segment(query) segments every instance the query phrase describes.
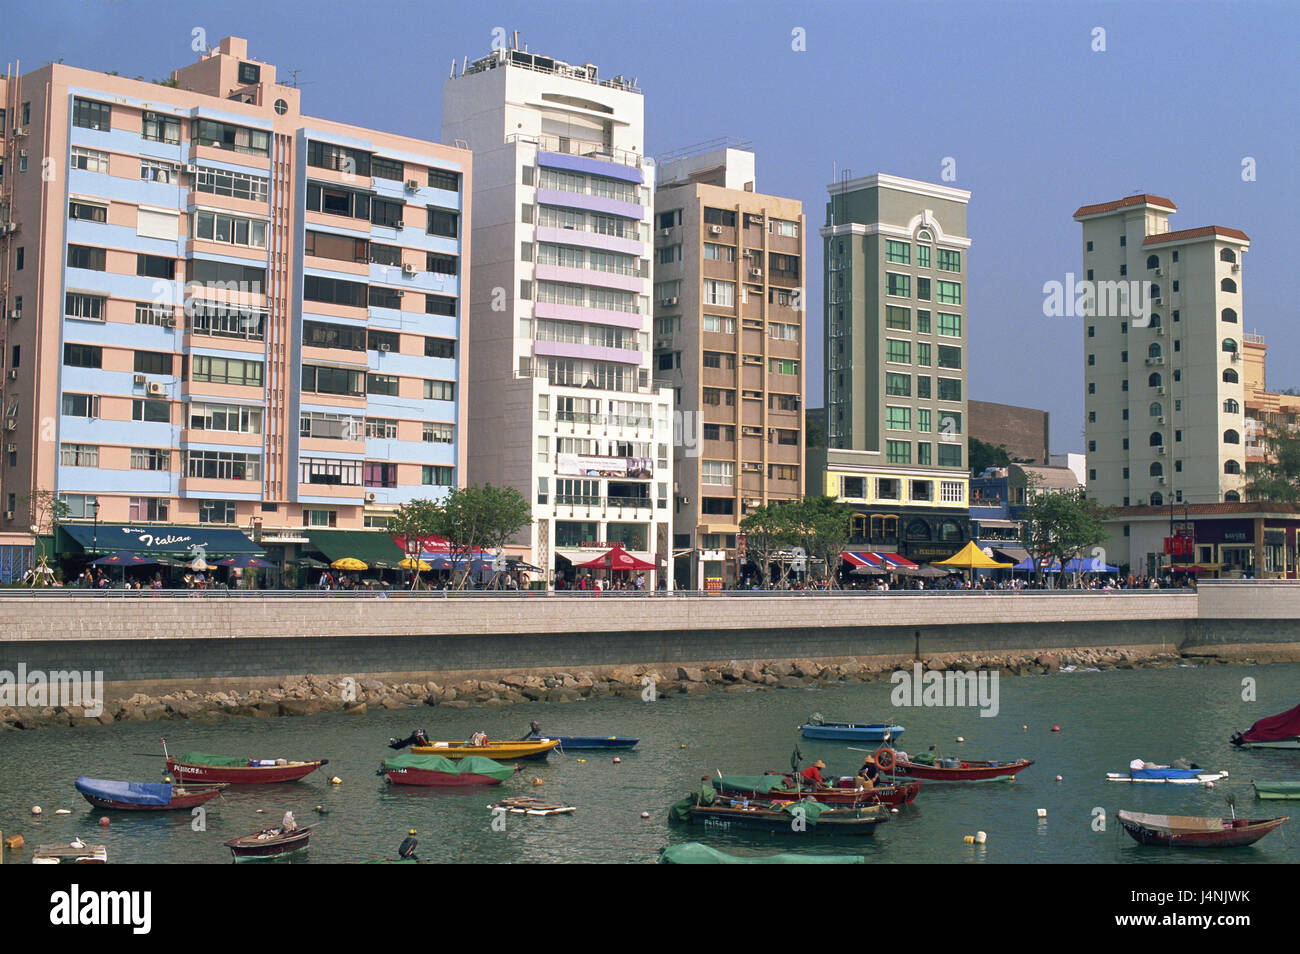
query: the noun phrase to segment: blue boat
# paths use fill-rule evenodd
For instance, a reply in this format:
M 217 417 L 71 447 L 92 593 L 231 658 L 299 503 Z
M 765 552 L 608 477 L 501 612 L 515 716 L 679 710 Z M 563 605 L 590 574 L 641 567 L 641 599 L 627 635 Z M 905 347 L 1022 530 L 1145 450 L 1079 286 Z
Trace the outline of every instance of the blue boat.
M 606 737 L 584 736 L 549 736 L 560 741 L 560 750 L 594 749 L 609 750 L 630 749 L 636 746 L 639 741 L 639 737 L 624 737 L 612 736 Z
M 815 714 L 808 722 L 799 727 L 803 738 L 843 741 L 880 742 L 897 741 L 904 731 L 903 726 L 880 723 L 864 724 L 841 722 L 828 722 Z

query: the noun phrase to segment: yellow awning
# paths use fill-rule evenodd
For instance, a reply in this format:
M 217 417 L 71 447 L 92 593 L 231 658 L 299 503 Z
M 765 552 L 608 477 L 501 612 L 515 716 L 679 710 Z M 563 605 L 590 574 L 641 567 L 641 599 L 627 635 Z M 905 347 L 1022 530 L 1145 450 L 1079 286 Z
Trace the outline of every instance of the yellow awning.
M 947 566 L 965 569 L 985 569 L 1008 568 L 1012 567 L 1016 564 L 996 561 L 984 554 L 974 541 L 970 541 L 963 549 L 953 556 L 945 560 L 932 562 L 934 566 Z

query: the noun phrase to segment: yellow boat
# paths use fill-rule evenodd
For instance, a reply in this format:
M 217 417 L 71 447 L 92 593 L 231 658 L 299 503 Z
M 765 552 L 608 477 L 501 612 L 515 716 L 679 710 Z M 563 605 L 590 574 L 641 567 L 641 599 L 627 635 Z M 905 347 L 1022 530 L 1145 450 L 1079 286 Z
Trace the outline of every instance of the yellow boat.
M 507 741 L 489 742 L 483 745 L 474 745 L 465 741 L 435 741 L 425 746 L 413 745 L 410 750 L 412 754 L 425 755 L 439 755 L 449 759 L 458 759 L 474 756 L 483 756 L 499 761 L 538 759 L 545 759 L 550 751 L 561 743 L 557 738 L 525 741 Z

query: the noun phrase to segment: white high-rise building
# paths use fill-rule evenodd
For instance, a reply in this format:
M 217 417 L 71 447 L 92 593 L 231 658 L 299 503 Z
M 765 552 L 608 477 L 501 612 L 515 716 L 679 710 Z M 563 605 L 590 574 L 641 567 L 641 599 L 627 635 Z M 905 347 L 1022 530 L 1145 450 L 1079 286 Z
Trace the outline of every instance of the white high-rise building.
M 646 587 L 670 580 L 672 391 L 653 386 L 650 301 L 654 172 L 644 155 L 643 98 L 633 78 L 602 79 L 595 64 L 576 66 L 518 48 L 518 42 L 455 70 L 443 89 L 442 136 L 470 147 L 475 158 L 471 313 L 482 323 L 471 337 L 469 377 L 469 483 L 515 487 L 534 504 L 527 556 L 548 579 L 572 581 L 587 571 L 579 568 L 618 545 L 656 570 L 644 572 Z

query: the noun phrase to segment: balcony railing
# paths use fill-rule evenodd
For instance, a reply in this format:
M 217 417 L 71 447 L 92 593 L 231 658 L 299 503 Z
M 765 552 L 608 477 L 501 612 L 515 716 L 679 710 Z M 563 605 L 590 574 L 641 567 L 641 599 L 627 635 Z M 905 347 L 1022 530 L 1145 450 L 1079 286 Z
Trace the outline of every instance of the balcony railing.
M 616 163 L 636 168 L 642 168 L 645 157 L 638 153 L 629 150 L 617 149 L 605 143 L 550 135 L 531 136 L 517 133 L 506 137 L 506 143 L 527 143 L 535 145 L 541 151 L 580 156 L 601 161 Z
M 556 494 L 555 499 L 555 506 L 596 508 L 609 509 L 651 509 L 654 504 L 652 499 L 648 497 L 596 497 Z

